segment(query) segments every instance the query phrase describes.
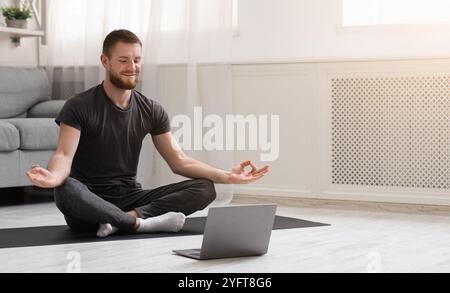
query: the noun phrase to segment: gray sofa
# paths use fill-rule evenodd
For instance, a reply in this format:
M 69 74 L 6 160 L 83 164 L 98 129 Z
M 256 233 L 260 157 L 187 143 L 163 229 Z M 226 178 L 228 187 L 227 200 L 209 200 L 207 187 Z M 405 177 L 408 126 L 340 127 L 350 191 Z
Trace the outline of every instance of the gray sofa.
M 31 185 L 24 172 L 34 164 L 46 166 L 57 145 L 58 127 L 54 121 L 65 101 L 55 100 L 50 101 L 51 91 L 49 82 L 45 70 L 38 68 L 14 68 L 0 67 L 0 188 L 7 187 L 18 187 Z

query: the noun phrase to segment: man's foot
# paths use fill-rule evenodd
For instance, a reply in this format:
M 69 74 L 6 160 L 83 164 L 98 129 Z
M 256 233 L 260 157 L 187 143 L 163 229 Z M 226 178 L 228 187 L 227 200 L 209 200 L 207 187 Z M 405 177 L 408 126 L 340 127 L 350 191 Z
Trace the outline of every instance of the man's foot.
M 101 224 L 97 232 L 97 237 L 104 238 L 112 234 L 113 234 L 118 231 L 118 228 L 115 227 L 108 223 L 106 224 Z
M 164 232 L 178 232 L 183 228 L 185 221 L 186 216 L 182 213 L 172 212 L 168 212 L 168 213 L 155 217 L 144 219 L 139 219 L 140 224 L 136 231 L 136 232 L 141 233 Z

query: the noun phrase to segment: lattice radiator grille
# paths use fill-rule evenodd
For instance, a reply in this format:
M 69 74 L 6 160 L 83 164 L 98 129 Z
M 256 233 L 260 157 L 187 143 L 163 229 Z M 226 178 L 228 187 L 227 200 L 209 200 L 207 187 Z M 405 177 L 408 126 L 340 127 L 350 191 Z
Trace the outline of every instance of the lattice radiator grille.
M 379 186 L 450 189 L 450 75 L 433 76 L 341 78 L 332 78 L 332 184 Z

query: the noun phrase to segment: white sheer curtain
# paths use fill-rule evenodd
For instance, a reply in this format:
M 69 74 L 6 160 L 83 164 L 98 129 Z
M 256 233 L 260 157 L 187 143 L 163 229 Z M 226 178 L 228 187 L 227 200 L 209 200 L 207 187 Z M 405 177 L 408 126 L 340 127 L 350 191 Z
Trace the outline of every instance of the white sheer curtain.
M 76 93 L 87 89 L 99 83 L 103 78 L 103 71 L 99 59 L 101 52 L 103 39 L 110 31 L 120 28 L 126 28 L 143 37 L 144 43 L 149 21 L 151 1 L 141 0 L 47 0 L 48 5 L 47 12 L 47 43 L 48 47 L 47 66 L 49 76 L 53 83 L 53 99 L 66 99 Z
M 232 111 L 231 43 L 232 37 L 232 0 L 48 0 L 48 68 L 49 76 L 53 82 L 54 98 L 68 98 L 73 94 L 89 88 L 101 82 L 103 74 L 99 59 L 103 39 L 111 31 L 117 29 L 128 29 L 136 33 L 143 42 L 143 66 L 142 81 L 139 89 L 147 96 L 160 102 L 172 116 L 179 114 L 186 114 L 193 120 L 194 107 L 202 107 L 203 115 L 214 114 L 224 117 Z M 149 135 L 145 140 L 142 148 L 138 174 L 138 179 L 145 188 L 152 188 L 183 179 L 172 174 L 152 145 Z M 233 153 L 229 151 L 185 150 L 188 154 L 209 164 L 225 169 L 231 169 L 233 165 Z M 182 87 L 180 96 L 175 96 L 165 93 L 162 84 L 167 82 L 167 75 L 161 74 L 169 63 L 182 75 L 181 82 L 172 86 Z M 226 203 L 232 200 L 232 185 L 217 185 L 218 196 L 217 203 Z M 198 77 L 214 75 L 214 87 L 204 83 Z

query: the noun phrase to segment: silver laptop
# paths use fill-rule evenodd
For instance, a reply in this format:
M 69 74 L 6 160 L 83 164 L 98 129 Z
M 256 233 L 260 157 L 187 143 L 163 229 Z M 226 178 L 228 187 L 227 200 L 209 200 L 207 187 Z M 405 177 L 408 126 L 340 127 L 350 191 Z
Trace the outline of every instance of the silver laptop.
M 200 249 L 175 250 L 173 252 L 179 255 L 199 260 L 210 259 L 249 256 L 255 256 L 267 253 L 270 238 L 274 223 L 276 208 L 276 204 L 262 204 L 260 205 L 249 205 L 233 206 L 211 207 L 208 213 L 202 245 Z

